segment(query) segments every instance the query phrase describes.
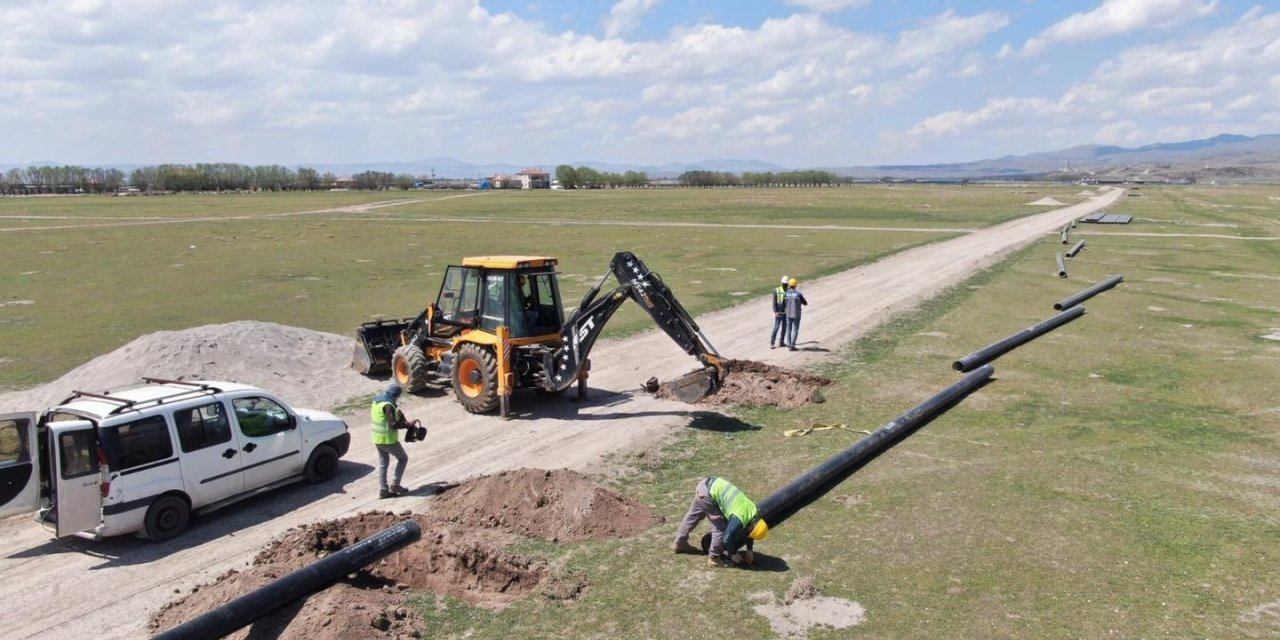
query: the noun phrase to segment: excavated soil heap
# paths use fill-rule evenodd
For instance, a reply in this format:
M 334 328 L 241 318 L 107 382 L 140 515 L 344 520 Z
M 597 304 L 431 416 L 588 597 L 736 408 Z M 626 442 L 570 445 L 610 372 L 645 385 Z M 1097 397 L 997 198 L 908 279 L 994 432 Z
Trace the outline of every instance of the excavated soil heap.
M 647 528 L 654 520 L 649 508 L 596 485 L 583 475 L 566 470 L 524 469 L 471 479 L 431 500 L 428 514 L 377 512 L 296 527 L 269 543 L 244 570 L 230 572 L 163 607 L 149 622 L 152 633 L 169 629 L 408 518 L 420 523 L 423 538 L 304 601 L 287 606 L 230 637 L 237 638 L 270 638 L 315 640 L 378 637 L 420 637 L 425 624 L 415 608 L 406 605 L 407 591 L 426 591 L 455 597 L 477 606 L 496 609 L 536 592 L 556 600 L 577 600 L 589 585 L 584 575 L 554 575 L 546 561 L 503 551 L 519 534 L 557 541 L 626 536 Z
M 696 403 L 713 406 L 736 405 L 773 405 L 782 408 L 794 408 L 821 401 L 820 388 L 832 384 L 832 380 L 818 376 L 789 370 L 757 361 L 741 360 L 729 360 L 724 363 L 728 371 L 721 389 Z M 676 399 L 668 383 L 662 383 L 654 394 L 658 398 Z

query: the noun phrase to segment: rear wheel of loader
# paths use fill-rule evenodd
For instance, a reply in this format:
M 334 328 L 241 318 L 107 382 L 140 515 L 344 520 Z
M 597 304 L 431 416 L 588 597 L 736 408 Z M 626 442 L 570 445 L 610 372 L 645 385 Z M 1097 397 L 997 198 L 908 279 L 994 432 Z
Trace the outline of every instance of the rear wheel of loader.
M 429 379 L 429 361 L 421 349 L 413 345 L 401 345 L 394 353 L 392 359 L 392 372 L 394 380 L 403 387 L 406 391 L 413 392 L 420 390 L 425 387 Z
M 453 387 L 456 397 L 466 410 L 473 413 L 485 413 L 494 410 L 498 405 L 499 400 L 497 392 L 497 364 L 494 355 L 488 350 L 476 344 L 465 344 L 460 347 L 453 368 Z

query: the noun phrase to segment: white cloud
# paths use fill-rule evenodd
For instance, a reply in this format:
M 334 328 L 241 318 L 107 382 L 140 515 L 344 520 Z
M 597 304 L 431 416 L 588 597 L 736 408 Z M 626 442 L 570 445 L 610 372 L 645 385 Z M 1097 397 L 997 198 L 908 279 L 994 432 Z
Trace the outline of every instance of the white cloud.
M 1091 11 L 1075 14 L 1049 27 L 1043 32 L 1027 41 L 1023 48 L 1023 53 L 1031 55 L 1040 53 L 1055 43 L 1095 40 L 1152 28 L 1164 28 L 1210 15 L 1217 9 L 1217 0 L 1104 0 L 1103 4 Z
M 724 128 L 724 121 L 728 112 L 724 107 L 714 106 L 712 107 L 696 107 L 668 117 L 642 116 L 636 122 L 636 131 L 642 137 L 653 138 L 679 142 L 705 138 L 716 135 Z
M 971 47 L 981 42 L 990 34 L 1003 28 L 1009 24 L 1009 16 L 999 12 L 988 12 L 967 16 L 957 16 L 953 9 L 924 20 L 920 28 L 903 32 L 892 55 L 894 63 L 908 65 L 935 58 L 946 53 Z
M 870 0 L 787 0 L 788 5 L 801 7 L 808 10 L 823 13 L 830 13 L 858 7 L 868 4 Z
M 660 4 L 660 0 L 619 0 L 613 7 L 605 20 L 604 29 L 606 38 L 615 38 L 635 29 L 643 19 L 647 15 Z
M 908 129 L 907 138 L 918 141 L 965 138 L 1008 139 L 1033 130 L 1037 140 L 1058 139 L 1107 144 L 1136 144 L 1210 136 L 1227 131 L 1242 133 L 1268 133 L 1278 120 L 1276 106 L 1280 101 L 1280 85 L 1274 70 L 1280 67 L 1280 12 L 1267 14 L 1254 9 L 1233 23 L 1197 37 L 1126 48 L 1099 65 L 1091 74 L 1066 89 L 1058 99 L 1039 97 L 993 97 L 974 110 L 949 110 L 929 116 Z

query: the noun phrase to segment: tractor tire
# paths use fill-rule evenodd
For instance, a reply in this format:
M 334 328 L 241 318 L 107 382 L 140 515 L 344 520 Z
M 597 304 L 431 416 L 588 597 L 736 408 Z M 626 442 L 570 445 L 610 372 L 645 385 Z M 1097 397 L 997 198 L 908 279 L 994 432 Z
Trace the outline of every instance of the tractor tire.
M 144 520 L 144 527 L 147 538 L 153 541 L 165 541 L 181 535 L 188 527 L 190 520 L 190 509 L 188 503 L 183 498 L 173 494 L 165 494 L 155 500 L 147 510 Z
M 425 388 L 430 378 L 429 360 L 421 349 L 414 345 L 402 345 L 395 350 L 392 359 L 392 379 L 408 392 L 415 392 Z
M 458 400 L 469 413 L 485 413 L 493 411 L 499 404 L 497 389 L 497 362 L 493 353 L 480 345 L 467 343 L 459 348 L 453 369 L 453 389 Z

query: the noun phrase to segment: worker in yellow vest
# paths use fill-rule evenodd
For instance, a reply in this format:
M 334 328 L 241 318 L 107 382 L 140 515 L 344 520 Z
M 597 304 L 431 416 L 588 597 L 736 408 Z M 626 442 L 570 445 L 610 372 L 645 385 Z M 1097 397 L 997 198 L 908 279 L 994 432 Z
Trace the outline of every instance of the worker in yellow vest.
M 408 423 L 396 403 L 403 390 L 399 384 L 392 383 L 382 392 L 375 396 L 371 408 L 371 426 L 372 441 L 377 450 L 379 460 L 378 475 L 380 486 L 379 498 L 385 498 L 406 495 L 410 492 L 400 484 L 402 479 L 407 461 L 407 455 L 398 438 L 397 430 Z M 392 483 L 388 483 L 388 468 L 391 456 L 396 458 L 396 464 Z
M 689 535 L 702 519 L 706 518 L 712 526 L 711 540 L 708 555 L 709 564 L 722 566 L 728 562 L 747 565 L 754 564 L 753 542 L 764 539 L 768 530 L 767 524 L 759 516 L 755 505 L 741 490 L 725 479 L 712 476 L 698 481 L 693 502 L 680 524 L 673 547 L 675 553 L 701 553 L 702 550 L 688 543 Z

